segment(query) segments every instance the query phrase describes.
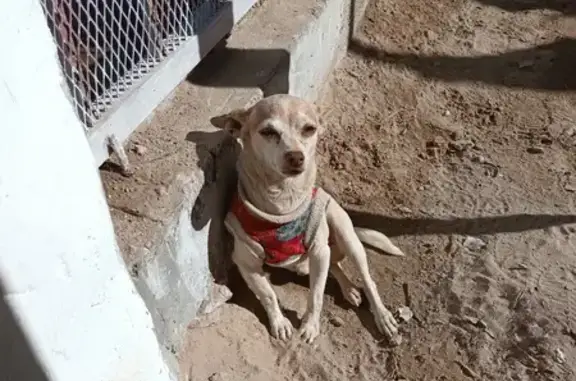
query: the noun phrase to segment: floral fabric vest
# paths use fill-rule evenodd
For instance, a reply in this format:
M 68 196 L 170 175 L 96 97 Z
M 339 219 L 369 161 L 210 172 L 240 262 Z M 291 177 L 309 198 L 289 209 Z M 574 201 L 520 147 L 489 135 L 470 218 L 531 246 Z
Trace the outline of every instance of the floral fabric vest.
M 310 221 L 317 197 L 316 196 L 318 188 L 314 188 L 310 204 L 304 213 L 292 221 L 283 224 L 279 224 L 264 220 L 252 214 L 246 207 L 238 195 L 235 196 L 231 207 L 231 211 L 239 222 L 247 235 L 262 246 L 266 256 L 265 263 L 273 266 L 282 263 L 295 256 L 301 256 L 307 252 L 306 241 L 306 233 L 310 225 Z

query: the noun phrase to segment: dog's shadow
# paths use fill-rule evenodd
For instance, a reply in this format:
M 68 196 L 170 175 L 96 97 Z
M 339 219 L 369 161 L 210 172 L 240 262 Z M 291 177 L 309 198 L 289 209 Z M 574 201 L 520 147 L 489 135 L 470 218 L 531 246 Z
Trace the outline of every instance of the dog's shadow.
M 229 302 L 245 309 L 254 314 L 262 324 L 269 328 L 269 322 L 266 314 L 261 304 L 256 297 L 243 280 L 237 269 L 233 268 L 230 272 L 229 279 L 229 287 L 233 291 L 233 295 Z M 372 335 L 376 340 L 380 340 L 384 339 L 383 335 L 379 332 L 376 326 L 365 295 L 363 295 L 363 300 L 360 307 L 354 307 L 347 302 L 344 298 L 337 282 L 331 277 L 329 277 L 326 286 L 325 295 L 333 299 L 335 305 L 345 310 L 354 309 L 361 323 Z M 269 275 L 270 282 L 276 286 L 283 286 L 290 283 L 309 289 L 309 276 L 300 276 L 293 272 L 283 269 L 266 267 L 266 271 Z M 280 302 L 283 313 L 291 322 L 296 329 L 300 328 L 301 322 L 296 311 L 287 308 L 282 305 L 282 299 Z
M 358 307 L 354 307 L 345 299 L 337 282 L 333 277 L 329 276 L 326 284 L 325 295 L 331 298 L 336 306 L 345 310 L 354 310 L 363 326 L 367 329 L 376 340 L 380 340 L 384 339 L 383 335 L 379 332 L 376 325 L 365 294 L 359 286 L 359 288 L 362 292 L 362 304 Z M 300 276 L 288 270 L 274 268 L 269 270 L 271 283 L 275 285 L 280 286 L 290 283 L 296 284 L 309 290 L 309 276 Z
M 235 167 L 240 148 L 240 144 L 225 131 L 219 130 L 213 132 L 199 131 L 188 132 L 186 140 L 195 143 L 199 166 L 203 172 L 204 181 L 192 208 L 191 223 L 194 230 L 199 231 L 205 229 L 208 224 L 208 258 L 209 268 L 216 284 L 226 285 L 228 281 L 228 275 L 231 265 L 231 254 L 233 247 L 233 238 L 224 227 L 224 219 L 236 188 L 237 178 Z

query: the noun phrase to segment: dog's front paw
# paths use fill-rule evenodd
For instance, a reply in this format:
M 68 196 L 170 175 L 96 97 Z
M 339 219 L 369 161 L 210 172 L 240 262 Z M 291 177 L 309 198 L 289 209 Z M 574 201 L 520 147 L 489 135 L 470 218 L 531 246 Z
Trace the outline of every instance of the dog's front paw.
M 293 327 L 290 321 L 289 321 L 285 316 L 281 315 L 276 318 L 271 320 L 271 333 L 274 338 L 279 339 L 285 341 L 291 338 L 293 331 Z
M 398 332 L 398 323 L 389 310 L 384 307 L 374 310 L 374 316 L 377 327 L 381 333 L 383 333 L 388 339 L 392 345 L 399 345 L 402 339 Z
M 320 323 L 319 319 L 310 318 L 305 320 L 301 329 L 300 330 L 300 335 L 305 342 L 309 344 L 313 342 L 320 333 Z

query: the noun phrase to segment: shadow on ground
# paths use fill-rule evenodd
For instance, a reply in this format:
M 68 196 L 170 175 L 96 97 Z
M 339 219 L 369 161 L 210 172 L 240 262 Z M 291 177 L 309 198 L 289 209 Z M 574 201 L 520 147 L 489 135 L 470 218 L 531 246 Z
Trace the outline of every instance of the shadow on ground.
M 485 5 L 494 6 L 510 12 L 515 12 L 537 10 L 547 9 L 550 10 L 560 12 L 566 15 L 576 15 L 576 3 L 572 0 L 476 0 L 476 1 Z
M 6 380 L 47 381 L 49 380 L 34 352 L 31 345 L 6 299 L 6 291 L 0 281 L 0 380 Z
M 230 255 L 233 243 L 233 239 L 224 226 L 224 220 L 231 201 L 232 196 L 236 188 L 236 172 L 235 167 L 240 148 L 239 143 L 225 131 L 206 132 L 202 131 L 194 131 L 187 134 L 186 140 L 195 143 L 199 166 L 204 173 L 204 181 L 192 208 L 191 221 L 194 230 L 199 231 L 203 229 L 210 223 L 208 235 L 208 259 L 210 270 L 217 284 L 226 284 L 230 265 Z
M 233 296 L 229 302 L 247 310 L 254 314 L 265 327 L 269 328 L 268 319 L 264 309 L 259 301 L 243 280 L 238 270 L 235 268 L 230 272 L 229 285 L 230 289 L 233 290 Z M 328 277 L 325 294 L 333 298 L 334 302 L 339 308 L 346 309 L 354 309 L 361 323 L 371 334 L 378 341 L 386 339 L 378 330 L 365 295 L 363 295 L 362 304 L 357 308 L 350 305 L 344 298 L 336 281 L 332 277 Z M 270 282 L 276 286 L 282 286 L 290 283 L 295 284 L 306 289 L 305 292 L 309 293 L 309 277 L 305 276 L 299 276 L 292 272 L 283 269 L 266 267 L 265 269 L 270 275 Z M 299 329 L 301 325 L 301 321 L 298 316 L 298 312 L 282 307 L 282 300 L 279 300 L 284 314 L 291 322 L 295 329 Z
M 243 88 L 260 88 L 265 96 L 277 94 L 287 94 L 289 89 L 290 55 L 288 51 L 281 49 L 257 50 L 228 48 L 224 41 L 215 49 L 187 76 L 187 81 L 196 85 L 210 87 Z M 233 62 L 234 66 L 229 65 Z
M 576 223 L 576 215 L 522 214 L 503 216 L 468 218 L 448 218 L 444 219 L 430 218 L 394 218 L 371 213 L 347 210 L 355 226 L 373 229 L 380 231 L 391 237 L 406 235 L 469 235 L 473 236 L 506 233 L 514 233 L 532 230 L 545 229 L 550 227 Z
M 352 39 L 349 48 L 351 53 L 368 59 L 375 60 L 387 65 L 408 69 L 428 79 L 439 80 L 449 82 L 482 82 L 487 84 L 507 87 L 554 91 L 576 90 L 576 77 L 572 73 L 576 63 L 576 39 L 562 38 L 554 42 L 527 49 L 511 51 L 496 55 L 464 56 L 423 55 L 416 54 L 388 52 L 376 46 L 369 45 L 356 39 Z

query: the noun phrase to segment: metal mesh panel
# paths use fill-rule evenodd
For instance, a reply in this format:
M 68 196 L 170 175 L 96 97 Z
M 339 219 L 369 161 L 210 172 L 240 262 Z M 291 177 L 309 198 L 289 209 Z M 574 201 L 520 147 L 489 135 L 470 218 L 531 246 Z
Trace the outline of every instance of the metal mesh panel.
M 168 55 L 174 51 L 189 38 L 201 32 L 216 16 L 224 4 L 224 0 L 41 0 L 49 27 L 57 45 L 59 58 L 71 95 L 72 100 L 79 116 L 86 128 L 93 127 L 111 108 L 116 106 L 126 92 L 135 86 Z

